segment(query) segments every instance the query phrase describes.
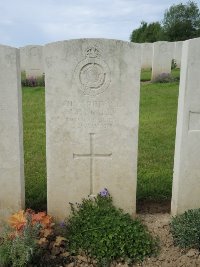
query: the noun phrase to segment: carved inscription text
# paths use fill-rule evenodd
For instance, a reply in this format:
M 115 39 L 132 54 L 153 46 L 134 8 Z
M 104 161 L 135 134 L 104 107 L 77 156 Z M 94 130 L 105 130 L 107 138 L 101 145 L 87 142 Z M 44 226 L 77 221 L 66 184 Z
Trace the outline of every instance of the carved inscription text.
M 65 107 L 65 123 L 66 123 L 72 128 L 82 128 L 95 129 L 102 128 L 100 129 L 112 128 L 115 122 L 114 115 L 118 109 L 119 108 L 119 104 L 115 102 L 109 101 L 87 101 L 83 103 L 77 103 L 79 102 L 68 100 L 70 101 L 65 101 L 64 105 Z

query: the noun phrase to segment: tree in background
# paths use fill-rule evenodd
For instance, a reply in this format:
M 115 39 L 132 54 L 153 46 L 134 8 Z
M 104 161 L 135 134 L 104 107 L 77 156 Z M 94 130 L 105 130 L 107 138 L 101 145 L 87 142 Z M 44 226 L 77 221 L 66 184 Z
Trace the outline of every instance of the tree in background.
M 141 43 L 145 42 L 168 41 L 180 41 L 197 37 L 200 37 L 200 13 L 197 3 L 190 1 L 185 4 L 172 5 L 170 8 L 165 11 L 164 16 L 162 23 L 156 22 L 149 23 L 142 21 L 140 27 L 134 30 L 133 31 L 130 37 L 130 41 Z
M 158 22 L 153 22 L 148 24 L 147 22 L 142 21 L 140 26 L 138 29 L 134 30 L 133 31 L 130 37 L 130 40 L 133 42 L 141 43 L 146 42 L 154 42 L 159 40 L 163 40 L 165 39 L 164 37 L 162 28 L 160 23 Z
M 163 26 L 163 30 L 165 34 L 168 41 L 180 41 L 193 38 L 198 37 L 200 36 L 200 14 L 198 6 L 195 2 L 191 1 L 190 1 L 185 4 L 172 5 L 170 8 L 165 11 L 164 16 L 163 23 L 162 21 Z

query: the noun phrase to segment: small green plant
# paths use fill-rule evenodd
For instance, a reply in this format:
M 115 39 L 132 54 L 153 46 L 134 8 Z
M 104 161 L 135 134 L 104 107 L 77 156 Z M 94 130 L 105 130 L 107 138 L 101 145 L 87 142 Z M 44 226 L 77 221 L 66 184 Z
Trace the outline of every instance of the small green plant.
M 4 266 L 23 267 L 27 265 L 32 259 L 34 255 L 39 248 L 36 241 L 36 237 L 38 236 L 39 230 L 39 225 L 35 225 L 30 227 L 30 222 L 29 220 L 24 228 L 22 233 L 19 233 L 11 234 L 10 230 L 5 231 L 3 236 L 1 237 L 0 252 L 0 264 Z
M 172 70 L 177 68 L 177 64 L 175 59 L 172 59 L 171 66 L 171 68 Z
M 200 249 L 200 209 L 193 209 L 195 210 L 190 210 L 181 215 L 180 215 L 173 217 L 170 226 L 171 232 L 173 236 L 174 242 L 174 243 L 182 248 L 195 248 Z
M 154 240 L 146 229 L 139 220 L 133 220 L 129 214 L 123 213 L 124 212 L 113 205 L 111 196 L 105 188 L 95 199 L 83 199 L 82 204 L 71 204 L 72 215 L 66 222 L 67 231 L 66 235 L 69 242 L 69 248 L 71 253 L 77 254 L 81 252 L 96 260 L 99 266 L 107 266 L 114 260 L 124 261 L 130 263 L 143 260 L 147 256 L 151 255 L 157 251 L 157 241 Z

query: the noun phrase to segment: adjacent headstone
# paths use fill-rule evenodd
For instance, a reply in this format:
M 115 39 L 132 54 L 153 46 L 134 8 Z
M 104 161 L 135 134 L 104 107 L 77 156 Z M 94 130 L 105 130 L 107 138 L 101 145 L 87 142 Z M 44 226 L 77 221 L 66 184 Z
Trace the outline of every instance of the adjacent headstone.
M 141 45 L 141 65 L 142 69 L 148 69 L 152 68 L 152 64 L 153 52 L 153 43 L 144 43 L 142 44 Z
M 155 42 L 153 45 L 153 52 L 152 71 L 152 80 L 155 80 L 159 75 L 164 73 L 166 74 L 170 74 L 171 72 L 171 65 L 174 52 L 174 43 L 170 42 L 158 41 L 160 42 Z
M 184 42 L 183 47 L 183 53 L 181 67 L 180 89 L 178 105 L 178 115 L 177 119 L 176 138 L 175 154 L 174 165 L 174 172 L 173 181 L 172 200 L 171 211 L 173 215 L 180 214 L 189 209 L 200 208 L 200 130 L 200 48 L 200 38 L 189 40 Z
M 22 124 L 22 114 L 21 91 L 20 76 L 19 53 L 18 49 L 0 45 L 0 121 L 0 222 L 8 217 L 12 212 L 16 212 L 24 207 L 24 187 L 23 154 Z
M 183 41 L 177 41 L 179 42 L 175 42 L 174 54 L 173 59 L 175 59 L 175 61 L 178 69 L 179 68 L 181 67 L 181 63 L 182 51 Z
M 43 50 L 43 46 L 37 45 L 27 45 L 29 46 L 21 47 L 20 50 L 20 57 L 21 71 L 25 71 L 26 73 L 26 77 L 39 77 L 43 75 L 44 73 L 44 69 Z
M 63 219 L 70 214 L 70 203 L 80 202 L 84 197 L 97 195 L 103 188 L 107 188 L 111 194 L 115 204 L 131 214 L 135 214 L 136 200 L 137 160 L 139 103 L 140 69 L 140 45 L 122 41 L 101 39 L 81 39 L 48 44 L 45 48 L 46 106 L 47 156 L 47 184 L 48 212 L 53 215 L 59 220 Z

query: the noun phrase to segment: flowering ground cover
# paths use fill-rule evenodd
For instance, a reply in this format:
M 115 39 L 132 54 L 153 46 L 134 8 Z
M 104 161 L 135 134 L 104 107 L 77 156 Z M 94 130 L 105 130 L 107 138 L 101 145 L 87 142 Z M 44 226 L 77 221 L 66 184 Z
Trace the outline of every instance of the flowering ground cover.
M 157 254 L 158 250 L 158 241 L 152 237 L 147 228 L 137 219 L 133 219 L 130 215 L 115 207 L 112 202 L 112 198 L 105 187 L 95 198 L 88 197 L 83 199 L 81 203 L 71 203 L 71 215 L 63 222 L 54 223 L 53 218 L 44 212 L 36 212 L 30 209 L 25 211 L 21 210 L 12 215 L 0 232 L 0 266 L 5 267 L 43 267 L 47 266 L 57 267 L 73 265 L 78 267 L 77 260 L 84 259 L 84 263 L 96 267 L 111 266 L 112 263 L 133 264 L 137 262 L 141 262 L 146 258 Z

